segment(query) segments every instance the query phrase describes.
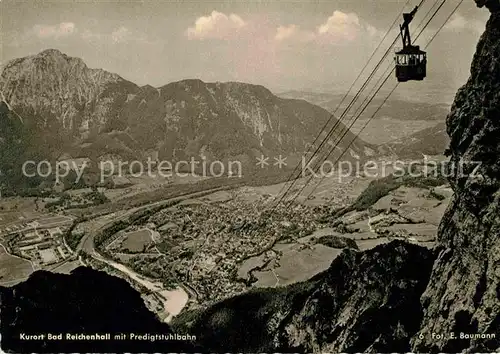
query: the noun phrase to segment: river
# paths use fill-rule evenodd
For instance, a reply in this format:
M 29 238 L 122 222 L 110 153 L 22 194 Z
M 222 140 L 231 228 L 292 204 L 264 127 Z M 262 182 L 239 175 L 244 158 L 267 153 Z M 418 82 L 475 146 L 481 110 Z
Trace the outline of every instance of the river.
M 163 303 L 163 306 L 169 315 L 164 321 L 168 323 L 184 309 L 188 302 L 189 296 L 185 290 L 181 287 L 171 290 L 164 289 L 162 284 L 159 282 L 155 282 L 143 276 L 138 274 L 126 266 L 108 259 L 106 259 L 96 252 L 94 251 L 92 255 L 94 258 L 111 266 L 117 270 L 127 275 L 132 279 L 149 290 L 157 294 Z

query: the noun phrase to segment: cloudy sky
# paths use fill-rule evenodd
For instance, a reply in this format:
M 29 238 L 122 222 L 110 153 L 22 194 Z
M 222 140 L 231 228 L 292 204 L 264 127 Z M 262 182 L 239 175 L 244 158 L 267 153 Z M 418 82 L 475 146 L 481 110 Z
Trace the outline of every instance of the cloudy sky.
M 149 84 L 156 86 L 187 78 L 199 78 L 205 81 L 239 81 L 262 84 L 277 92 L 292 89 L 306 89 L 320 91 L 337 91 L 345 89 L 353 80 L 405 4 L 407 11 L 412 9 L 418 0 L 389 0 L 243 1 L 188 0 L 124 1 L 39 1 L 3 0 L 1 4 L 1 61 L 33 54 L 48 48 L 56 48 L 71 56 L 82 57 L 89 67 L 101 68 L 114 72 L 140 85 Z M 445 82 L 458 87 L 466 79 L 475 45 L 489 16 L 485 9 L 477 9 L 472 0 L 466 0 L 459 10 L 429 48 L 429 82 L 441 83 Z M 460 0 L 449 0 L 418 41 L 423 47 Z M 427 0 L 412 25 L 415 32 L 427 11 L 439 1 Z M 387 41 L 388 46 L 397 33 L 396 28 Z

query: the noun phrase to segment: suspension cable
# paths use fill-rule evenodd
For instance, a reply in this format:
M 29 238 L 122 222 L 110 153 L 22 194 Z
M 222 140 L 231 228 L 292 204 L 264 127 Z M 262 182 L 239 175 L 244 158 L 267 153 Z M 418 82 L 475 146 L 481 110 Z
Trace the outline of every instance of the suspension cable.
M 392 74 L 394 67 L 391 71 L 386 78 L 370 99 L 363 109 L 356 117 L 349 127 L 344 133 L 340 139 L 335 146 L 331 148 L 328 154 L 325 159 L 326 160 L 336 148 L 345 136 L 350 130 L 349 130 L 364 112 L 369 105 Z M 340 157 L 334 162 L 337 163 L 340 159 L 347 151 L 347 150 L 358 137 L 367 125 L 380 110 L 387 101 L 399 84 L 398 83 L 378 108 L 376 111 L 365 124 L 363 128 L 357 134 L 348 146 L 344 150 Z M 417 39 L 419 38 L 425 29 L 434 18 L 441 8 L 443 7 L 447 0 L 443 0 L 440 5 L 435 11 L 431 17 L 426 23 L 416 38 Z M 288 208 L 293 202 L 302 192 L 307 186 L 314 176 L 315 175 L 311 175 L 309 179 L 299 191 L 291 200 L 287 205 Z M 446 21 L 438 30 L 432 39 L 433 40 L 444 26 L 449 19 L 455 12 L 463 1 L 461 0 L 459 4 L 446 20 Z M 323 175 L 320 181 L 308 195 L 308 198 L 314 192 L 324 179 L 325 177 Z M 432 42 L 430 40 L 426 47 Z
M 346 93 L 338 104 L 317 135 L 314 140 L 313 143 L 308 146 L 305 156 L 309 153 L 321 136 L 321 135 L 326 129 L 328 125 L 332 120 L 339 109 L 347 98 L 349 94 L 354 87 L 357 81 L 359 80 L 371 61 L 395 25 L 400 18 L 405 8 L 412 0 L 407 0 L 406 4 L 404 4 L 400 11 L 398 15 L 388 29 L 380 42 L 369 58 L 368 60 L 351 85 Z M 294 178 L 295 173 L 299 170 L 300 163 L 298 163 L 280 190 L 277 195 L 278 196 L 282 193 L 288 183 L 293 179 L 295 179 L 299 177 Z M 291 187 L 283 195 L 283 197 L 276 204 L 280 203 Z M 339 124 L 337 124 L 342 118 L 338 119 L 337 117 L 337 122 L 335 123 L 335 127 Z M 425 0 L 422 1 L 422 3 L 426 1 Z
M 321 144 L 317 147 L 313 154 L 306 163 L 309 164 L 317 153 L 322 149 L 324 145 L 330 138 L 335 130 L 340 124 L 359 97 L 373 77 L 380 66 L 386 58 L 389 53 L 399 38 L 399 33 L 393 41 L 391 45 L 384 54 L 363 84 L 349 104 L 341 116 L 334 125 L 329 131 L 326 137 L 322 140 Z M 279 199 L 272 209 L 271 214 L 281 202 L 284 199 L 295 183 L 299 176 L 296 176 L 285 192 Z M 418 9 L 424 4 L 426 0 L 421 0 Z M 300 166 L 299 162 L 295 170 Z
M 444 22 L 434 34 L 431 38 L 427 44 L 424 49 L 427 49 L 440 32 L 448 22 L 462 4 L 464 0 L 460 0 L 456 7 L 452 11 L 449 15 Z M 367 121 L 360 130 L 357 134 L 357 136 L 365 129 L 370 122 L 376 115 L 395 90 L 399 85 L 398 82 L 395 87 L 391 91 L 384 100 L 384 101 Z M 329 205 L 336 197 L 333 196 L 328 202 Z M 348 147 L 351 146 L 355 139 L 349 143 Z M 337 160 L 337 161 L 343 156 L 344 152 Z M 444 5 L 445 0 L 444 0 L 440 8 Z M 428 21 L 430 22 L 435 15 Z M 417 38 L 421 35 L 422 31 Z M 312 193 L 307 196 L 309 197 Z M 393 73 L 391 72 L 390 76 Z

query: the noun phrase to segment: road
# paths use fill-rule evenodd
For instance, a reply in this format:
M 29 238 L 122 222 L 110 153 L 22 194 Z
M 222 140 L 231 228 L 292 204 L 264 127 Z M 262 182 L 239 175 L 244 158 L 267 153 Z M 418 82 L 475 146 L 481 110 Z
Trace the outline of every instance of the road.
M 125 274 L 137 283 L 158 295 L 158 297 L 162 302 L 164 309 L 168 312 L 169 316 L 166 318 L 166 322 L 170 322 L 173 317 L 179 314 L 188 302 L 189 298 L 188 294 L 181 286 L 174 290 L 168 290 L 164 289 L 162 284 L 138 274 L 126 266 L 111 260 L 105 258 L 94 250 L 91 256 L 95 259 L 105 263 L 119 271 Z
M 105 263 L 134 280 L 134 281 L 155 293 L 161 300 L 166 311 L 170 314 L 166 321 L 168 322 L 184 308 L 189 300 L 189 294 L 193 295 L 193 289 L 188 285 L 179 282 L 179 287 L 174 290 L 168 290 L 164 289 L 161 283 L 151 280 L 137 273 L 126 266 L 109 259 L 98 253 L 95 248 L 94 239 L 98 234 L 108 227 L 119 221 L 126 221 L 134 213 L 177 201 L 181 201 L 204 196 L 219 191 L 227 189 L 227 187 L 219 187 L 200 192 L 192 193 L 130 209 L 122 212 L 116 217 L 108 215 L 100 216 L 92 220 L 92 224 L 102 224 L 84 236 L 77 247 L 77 251 L 81 251 L 86 253 L 96 260 Z
M 93 223 L 101 223 L 98 221 L 103 219 L 104 223 L 91 233 L 84 235 L 76 251 L 83 251 L 91 256 L 95 248 L 94 239 L 98 234 L 98 233 L 117 222 L 128 220 L 129 216 L 137 212 L 152 208 L 173 202 L 186 200 L 207 195 L 219 191 L 227 189 L 226 187 L 218 187 L 208 190 L 194 193 L 190 193 L 164 200 L 138 207 L 135 207 L 122 212 L 118 217 L 114 217 L 110 220 L 110 216 L 106 215 L 98 217 L 92 220 Z

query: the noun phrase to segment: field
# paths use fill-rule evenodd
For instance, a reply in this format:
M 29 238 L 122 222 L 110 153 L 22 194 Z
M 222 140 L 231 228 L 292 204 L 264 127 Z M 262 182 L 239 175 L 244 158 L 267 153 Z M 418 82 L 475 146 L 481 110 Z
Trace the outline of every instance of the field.
M 57 226 L 61 224 L 70 223 L 72 222 L 72 218 L 65 216 L 57 216 L 53 217 L 49 217 L 37 220 L 39 225 L 44 227 Z
M 30 262 L 26 260 L 13 256 L 9 255 L 6 251 L 4 247 L 0 244 L 0 285 L 13 285 L 17 280 L 21 281 L 28 277 L 32 272 L 33 274 L 33 269 Z
M 43 250 L 40 250 L 39 253 L 42 259 L 43 263 L 49 263 L 56 262 L 58 258 L 57 257 L 53 249 L 47 249 Z
M 129 251 L 134 253 L 143 251 L 144 247 L 148 245 L 152 240 L 151 235 L 151 231 L 146 229 L 135 231 L 127 234 L 122 244 L 123 248 Z
M 79 260 L 75 260 L 73 261 L 69 261 L 62 264 L 58 265 L 51 269 L 50 270 L 51 272 L 63 274 L 69 274 L 75 269 L 83 265 L 82 264 Z
M 327 269 L 335 258 L 340 254 L 342 250 L 328 247 L 321 245 L 310 245 L 307 247 L 300 243 L 291 243 L 287 244 L 279 244 L 275 245 L 274 250 L 282 254 L 278 263 L 272 270 L 269 269 L 255 272 L 254 275 L 258 280 L 254 285 L 257 287 L 268 287 L 281 286 L 304 281 L 321 272 Z M 258 257 L 247 261 L 253 260 L 255 266 L 260 266 Z M 249 267 L 248 262 L 244 268 L 239 270 L 239 275 Z
M 4 224 L 6 225 L 10 223 L 19 222 L 19 221 L 24 219 L 24 216 L 19 212 L 9 212 L 7 213 L 1 213 L 0 216 L 0 222 L 3 226 Z
M 245 279 L 248 277 L 248 273 L 254 268 L 263 267 L 266 263 L 265 255 L 261 255 L 256 257 L 252 257 L 244 261 L 241 265 L 238 270 L 238 277 Z
M 0 210 L 0 227 L 6 227 L 15 225 L 26 222 L 29 222 L 42 216 L 43 214 L 37 212 L 25 211 L 17 211 L 1 212 Z
M 29 197 L 23 198 L 25 197 L 7 197 L 1 198 L 0 194 L 0 212 L 9 212 L 7 211 L 15 212 L 19 211 L 26 212 L 35 212 L 36 210 L 35 198 Z
M 315 245 L 310 248 L 301 249 L 294 244 L 294 247 L 283 252 L 283 255 L 280 260 L 280 266 L 274 270 L 279 280 L 280 280 L 279 285 L 286 285 L 307 280 L 313 276 L 327 269 L 335 258 L 340 254 L 342 250 L 332 248 L 321 245 Z

